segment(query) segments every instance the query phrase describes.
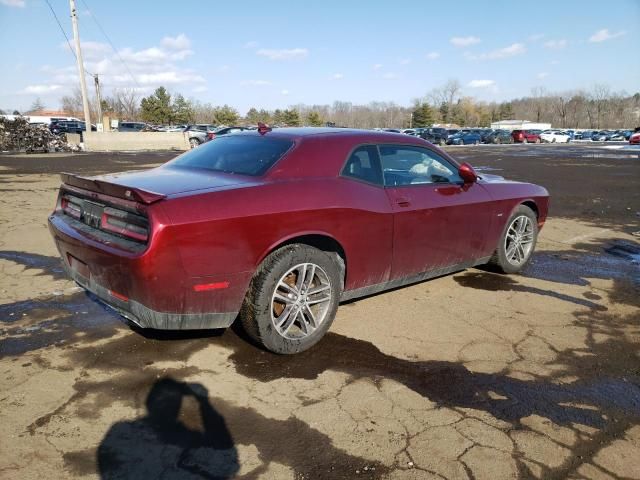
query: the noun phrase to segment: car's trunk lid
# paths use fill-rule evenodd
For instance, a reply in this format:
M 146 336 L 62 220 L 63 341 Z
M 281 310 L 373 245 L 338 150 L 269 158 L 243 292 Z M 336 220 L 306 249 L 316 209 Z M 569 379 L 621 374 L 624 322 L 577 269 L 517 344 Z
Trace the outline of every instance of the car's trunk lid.
M 172 195 L 195 191 L 224 188 L 247 182 L 246 177 L 218 172 L 172 167 L 163 167 L 137 172 L 127 172 L 91 177 L 83 177 L 67 173 L 61 174 L 62 180 L 65 184 L 115 197 L 131 200 L 146 204 L 154 203 Z

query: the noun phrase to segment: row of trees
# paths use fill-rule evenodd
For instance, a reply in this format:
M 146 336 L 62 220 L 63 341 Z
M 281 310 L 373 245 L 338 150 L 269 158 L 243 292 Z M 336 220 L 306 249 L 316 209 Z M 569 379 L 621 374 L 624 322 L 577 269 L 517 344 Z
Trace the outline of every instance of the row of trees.
M 498 120 L 517 119 L 548 123 L 561 128 L 589 128 L 593 129 L 635 127 L 640 125 L 640 92 L 633 95 L 612 91 L 608 85 L 598 84 L 588 91 L 581 90 L 560 92 L 551 92 L 542 87 L 534 87 L 528 96 L 506 102 L 484 102 L 462 95 L 462 85 L 456 80 L 450 80 L 443 85 L 428 92 L 424 98 L 417 100 L 413 113 L 419 124 L 425 118 L 426 122 L 453 123 L 463 126 L 487 126 L 492 122 Z
M 450 80 L 442 86 L 432 89 L 423 97 L 415 100 L 410 108 L 391 102 L 372 102 L 363 106 L 339 100 L 330 105 L 312 105 L 300 104 L 273 110 L 250 108 L 244 117 L 234 108 L 226 104 L 219 106 L 186 98 L 179 93 L 173 95 L 163 87 L 159 87 L 154 93 L 144 98 L 134 89 L 115 89 L 102 102 L 102 111 L 122 120 L 140 120 L 156 124 L 204 123 L 231 125 L 239 123 L 256 124 L 260 122 L 276 125 L 303 125 L 318 126 L 330 122 L 340 126 L 363 128 L 400 128 L 428 126 L 434 124 L 455 124 L 461 126 L 488 126 L 495 120 L 517 119 L 548 123 L 561 128 L 626 128 L 640 126 L 640 92 L 633 95 L 615 92 L 605 85 L 596 85 L 589 91 L 550 92 L 540 86 L 532 89 L 530 95 L 504 102 L 485 102 L 463 94 L 462 85 L 456 80 Z M 70 95 L 61 98 L 62 110 L 76 116 L 83 116 L 81 92 L 77 89 Z M 94 97 L 90 103 L 92 118 L 97 118 L 98 105 Z M 34 104 L 43 109 L 42 101 L 38 100 Z

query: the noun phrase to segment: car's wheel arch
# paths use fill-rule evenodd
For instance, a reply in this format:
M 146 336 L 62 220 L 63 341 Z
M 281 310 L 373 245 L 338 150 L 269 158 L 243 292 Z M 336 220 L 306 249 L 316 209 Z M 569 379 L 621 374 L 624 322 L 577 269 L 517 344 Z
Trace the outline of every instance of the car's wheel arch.
M 540 212 L 537 203 L 532 199 L 524 199 L 526 200 L 522 200 L 516 204 L 514 206 L 508 218 L 521 206 L 525 206 L 529 208 L 533 211 L 536 216 L 536 219 L 539 219 Z
M 341 243 L 332 235 L 326 232 L 313 231 L 307 232 L 297 232 L 280 239 L 272 244 L 262 252 L 257 261 L 255 267 L 257 269 L 267 256 L 273 252 L 285 246 L 293 244 L 301 244 L 310 246 L 335 255 L 340 268 L 344 285 L 346 284 L 347 272 L 347 258 L 345 250 Z

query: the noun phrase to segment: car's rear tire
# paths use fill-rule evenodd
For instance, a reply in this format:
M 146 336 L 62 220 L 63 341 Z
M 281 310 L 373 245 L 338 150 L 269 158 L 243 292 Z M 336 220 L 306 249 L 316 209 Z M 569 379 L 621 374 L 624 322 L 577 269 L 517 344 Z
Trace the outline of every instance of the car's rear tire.
M 524 139 L 523 137 L 522 143 L 524 144 L 528 143 L 528 141 L 526 137 Z
M 488 264 L 503 273 L 515 273 L 523 269 L 530 261 L 536 245 L 538 233 L 537 218 L 532 209 L 524 205 L 520 205 L 513 213 L 507 222 L 503 231 L 500 237 L 499 243 L 494 254 Z
M 534 143 L 538 144 L 542 142 L 541 141 L 540 138 L 536 138 L 534 141 Z
M 196 138 L 192 138 L 188 140 L 192 149 L 197 147 L 200 145 L 200 141 Z
M 304 351 L 316 344 L 324 335 L 334 320 L 343 286 L 342 270 L 334 254 L 303 244 L 291 244 L 272 252 L 260 265 L 251 282 L 240 313 L 240 320 L 245 331 L 252 339 L 272 352 L 280 354 L 292 354 Z

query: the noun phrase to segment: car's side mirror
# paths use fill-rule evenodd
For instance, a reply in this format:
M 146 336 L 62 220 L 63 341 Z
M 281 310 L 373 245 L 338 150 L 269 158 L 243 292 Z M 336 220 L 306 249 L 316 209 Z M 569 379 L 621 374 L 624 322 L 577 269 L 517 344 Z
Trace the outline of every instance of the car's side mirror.
M 471 165 L 467 163 L 464 163 L 460 165 L 458 172 L 460 176 L 463 180 L 465 184 L 474 183 L 476 182 L 478 177 L 475 171 Z

